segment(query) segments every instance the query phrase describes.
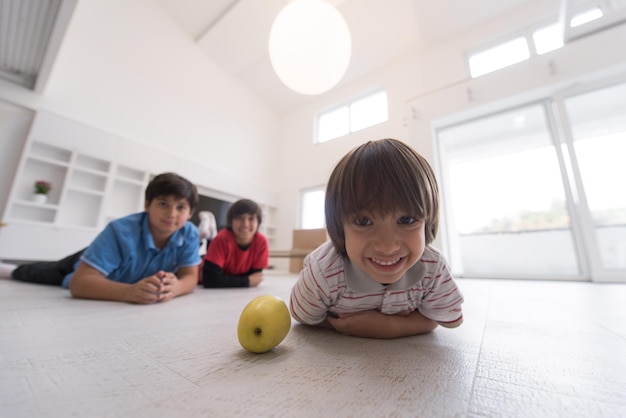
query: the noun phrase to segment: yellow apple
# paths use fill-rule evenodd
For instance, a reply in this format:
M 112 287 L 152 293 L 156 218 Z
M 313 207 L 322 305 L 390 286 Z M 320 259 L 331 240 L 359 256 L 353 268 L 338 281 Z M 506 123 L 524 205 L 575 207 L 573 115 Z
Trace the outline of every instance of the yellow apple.
M 246 305 L 241 314 L 238 324 L 237 332 L 239 342 L 243 348 L 254 353 L 263 353 L 269 351 L 283 341 L 290 329 L 291 323 L 291 319 L 289 311 L 286 304 L 281 298 L 271 295 L 263 295 L 255 298 Z

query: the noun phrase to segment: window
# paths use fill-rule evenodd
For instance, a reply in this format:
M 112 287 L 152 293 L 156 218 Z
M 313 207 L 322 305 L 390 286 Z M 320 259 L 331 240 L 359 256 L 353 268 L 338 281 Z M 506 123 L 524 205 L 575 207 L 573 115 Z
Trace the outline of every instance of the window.
M 534 32 L 532 36 L 536 52 L 539 55 L 555 50 L 563 46 L 563 39 L 561 27 L 559 24 L 552 24 L 552 25 L 542 28 Z
M 562 29 L 560 25 L 556 23 L 537 30 L 533 33 L 532 37 L 535 47 L 536 53 L 540 55 L 562 47 L 564 45 Z M 601 9 L 597 7 L 574 16 L 570 22 L 570 27 L 576 27 L 600 18 L 603 16 Z
M 372 94 L 357 99 L 326 112 L 321 113 L 318 117 L 317 124 L 317 143 L 322 143 L 377 124 L 384 122 L 388 120 L 388 110 L 387 95 L 385 91 L 379 91 Z
M 544 101 L 486 116 L 437 130 L 438 155 L 441 169 L 442 209 L 442 228 L 453 271 L 457 276 L 510 278 L 624 280 L 626 272 L 626 195 L 620 192 L 620 179 L 626 178 L 626 169 L 622 162 L 626 149 L 626 82 L 581 94 L 548 98 Z M 559 109 L 560 118 L 554 117 L 553 108 Z
M 564 45 L 563 30 L 555 18 L 552 24 L 534 29 L 530 37 L 524 34 L 500 43 L 494 46 L 470 54 L 468 60 L 470 74 L 472 78 L 478 77 L 529 59 L 532 55 L 529 45 L 534 45 L 534 53 L 541 55 L 560 48 Z M 604 13 L 600 7 L 593 7 L 573 15 L 569 22 L 569 28 L 579 27 L 603 17 Z M 612 12 L 617 13 L 617 9 Z
M 596 7 L 581 13 L 573 17 L 570 22 L 570 27 L 577 27 L 598 19 L 603 16 L 602 10 L 598 7 Z
M 387 121 L 388 117 L 387 97 L 386 93 L 383 91 L 368 96 L 359 100 L 352 102 L 350 106 L 350 131 L 353 132 Z
M 584 214 L 589 221 L 589 241 L 596 243 L 594 256 L 601 269 L 614 271 L 623 275 L 626 270 L 626 197 L 620 185 L 626 177 L 626 168 L 622 162 L 626 153 L 626 83 L 565 99 L 565 104 L 571 127 L 576 162 L 584 190 L 585 210 Z
M 527 40 L 523 37 L 519 37 L 501 44 L 481 52 L 472 55 L 469 60 L 470 71 L 473 78 L 504 68 L 516 63 L 526 60 L 530 57 L 530 53 Z
M 319 116 L 317 134 L 318 132 L 318 144 L 350 133 L 350 111 L 349 106 L 343 106 L 332 111 L 327 112 Z
M 576 256 L 576 250 L 559 163 L 544 105 L 536 104 L 490 116 L 438 131 L 438 137 L 442 158 L 445 163 L 444 185 L 447 198 L 446 216 L 449 220 L 449 235 L 456 254 L 452 264 L 466 275 L 487 277 L 534 276 L 572 278 L 581 276 Z
M 301 229 L 310 229 L 325 228 L 325 212 L 324 208 L 325 202 L 325 187 L 319 187 L 317 188 L 306 190 L 301 193 Z

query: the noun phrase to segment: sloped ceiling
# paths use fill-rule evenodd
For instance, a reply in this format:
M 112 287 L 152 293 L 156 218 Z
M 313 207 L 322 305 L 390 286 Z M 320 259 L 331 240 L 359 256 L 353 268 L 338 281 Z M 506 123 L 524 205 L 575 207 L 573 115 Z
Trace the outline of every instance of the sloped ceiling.
M 558 0 L 328 0 L 337 7 L 347 21 L 352 36 L 353 50 L 349 68 L 340 85 L 345 84 L 401 58 L 421 51 L 456 36 L 504 13 L 509 13 L 529 3 L 546 2 L 558 5 Z M 310 97 L 293 92 L 282 84 L 272 70 L 267 49 L 270 28 L 275 17 L 288 0 L 152 0 L 172 18 L 197 46 L 229 74 L 238 79 L 271 107 L 279 112 L 288 110 L 306 102 Z M 72 13 L 78 0 L 0 0 L 0 78 L 36 90 L 44 84 Z
M 515 9 L 524 4 L 542 0 L 439 0 L 435 1 L 415 0 L 327 0 L 342 13 L 351 31 L 353 46 L 351 61 L 347 72 L 340 84 L 352 81 L 408 54 L 418 54 L 421 50 L 454 37 L 488 20 Z M 239 79 L 267 103 L 278 111 L 284 111 L 306 102 L 309 97 L 291 91 L 282 84 L 272 70 L 267 45 L 272 21 L 289 0 L 156 0 L 163 8 L 197 44 L 200 48 L 228 73 Z

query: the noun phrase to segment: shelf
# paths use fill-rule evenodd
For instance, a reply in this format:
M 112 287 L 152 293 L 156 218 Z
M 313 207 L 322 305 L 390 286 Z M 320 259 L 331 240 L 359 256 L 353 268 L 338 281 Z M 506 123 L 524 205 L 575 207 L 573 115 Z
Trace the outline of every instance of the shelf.
M 70 150 L 58 147 L 34 140 L 31 144 L 29 155 L 32 158 L 37 158 L 43 161 L 48 161 L 63 165 L 68 166 L 71 160 L 72 151 Z
M 145 179 L 145 172 L 129 167 L 122 165 L 118 165 L 115 174 L 117 179 L 137 184 L 141 184 L 143 186 Z
M 108 197 L 108 202 L 106 212 L 105 210 L 106 217 L 105 221 L 109 221 L 136 212 L 141 211 L 143 207 L 144 195 L 144 188 L 143 183 L 139 183 L 135 181 L 129 182 L 126 179 L 122 180 L 116 178 L 113 183 L 112 189 Z
M 100 191 L 86 188 L 72 186 L 68 188 L 68 191 L 74 193 L 79 193 L 97 196 L 103 196 L 105 195 L 104 191 Z
M 76 166 L 83 170 L 85 170 L 89 172 L 102 174 L 107 175 L 110 169 L 111 163 L 107 161 L 97 158 L 89 156 L 82 154 L 78 154 L 75 161 Z
M 41 204 L 33 202 L 19 201 L 12 204 L 9 214 L 9 219 L 11 220 L 26 221 L 44 223 L 50 223 L 54 222 L 55 216 L 58 209 L 56 205 L 46 204 Z
M 98 177 L 105 178 L 108 176 L 108 172 L 103 172 L 99 170 L 93 169 L 86 167 L 79 166 L 75 166 L 73 169 L 74 172 L 81 173 L 86 175 L 90 175 L 94 177 Z
M 106 174 L 99 173 L 92 170 L 86 170 L 83 168 L 75 168 L 72 172 L 69 185 L 73 189 L 77 189 L 82 191 L 86 191 L 104 193 L 106 188 L 107 178 Z
M 67 198 L 68 203 L 59 208 L 58 217 L 56 221 L 57 225 L 68 226 L 79 226 L 95 228 L 98 226 L 99 214 L 103 199 L 103 194 L 96 195 L 68 189 Z
M 117 177 L 115 179 L 116 182 L 125 183 L 132 185 L 141 187 L 143 190 L 144 186 L 144 181 L 136 180 L 127 178 Z
M 65 167 L 69 167 L 71 165 L 68 163 L 49 158 L 45 157 L 37 156 L 29 156 L 28 159 L 30 160 L 57 166 Z
M 33 207 L 48 209 L 58 209 L 58 205 L 57 204 L 49 203 L 50 202 L 41 203 L 30 200 L 16 200 L 14 203 L 15 205 Z
M 21 175 L 17 180 L 15 184 L 15 199 L 24 201 L 29 200 L 34 190 L 34 185 L 36 181 L 42 180 L 50 182 L 53 185 L 49 195 L 50 202 L 57 202 L 67 174 L 68 168 L 67 164 L 60 164 L 53 162 L 28 158 L 25 162 Z

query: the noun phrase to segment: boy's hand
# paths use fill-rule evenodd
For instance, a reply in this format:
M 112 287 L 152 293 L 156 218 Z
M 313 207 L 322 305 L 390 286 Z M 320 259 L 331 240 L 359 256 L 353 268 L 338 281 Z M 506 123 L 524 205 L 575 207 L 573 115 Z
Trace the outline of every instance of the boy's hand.
M 143 304 L 150 304 L 168 300 L 174 297 L 174 289 L 176 276 L 171 273 L 167 273 L 163 271 L 160 271 L 154 275 L 145 278 L 134 284 L 129 287 L 128 302 Z
M 179 281 L 176 275 L 170 272 L 161 271 L 156 275 L 159 277 L 161 284 L 161 289 L 158 302 L 168 301 L 177 296 L 177 285 Z
M 253 287 L 257 286 L 262 282 L 263 278 L 263 273 L 261 272 L 256 272 L 248 276 L 249 278 L 249 287 Z
M 378 316 L 383 314 L 374 310 L 368 310 L 355 313 L 328 315 L 327 319 L 329 324 L 337 331 L 345 335 L 360 336 L 367 336 L 366 334 L 371 333 L 372 326 L 374 326 Z

